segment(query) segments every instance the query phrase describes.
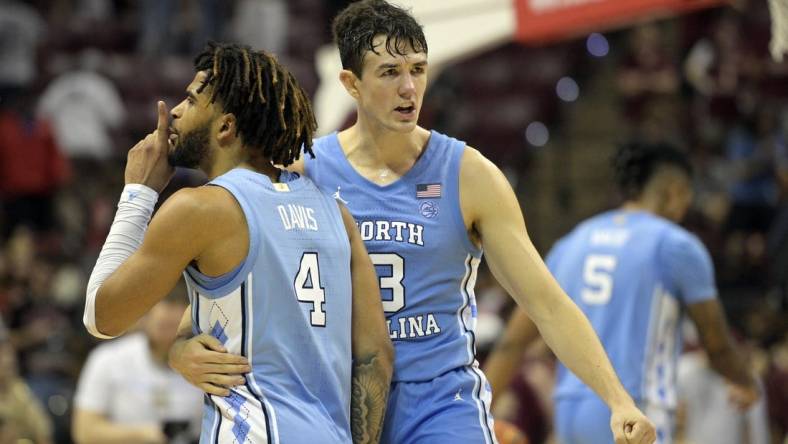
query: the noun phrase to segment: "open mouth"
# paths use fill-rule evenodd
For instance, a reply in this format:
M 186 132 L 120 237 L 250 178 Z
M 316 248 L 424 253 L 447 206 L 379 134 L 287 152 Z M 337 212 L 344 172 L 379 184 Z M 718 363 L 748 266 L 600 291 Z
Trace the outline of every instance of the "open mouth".
M 416 110 L 414 105 L 410 105 L 408 106 L 402 106 L 395 108 L 396 111 L 402 114 L 403 114 L 407 115 L 412 113 Z

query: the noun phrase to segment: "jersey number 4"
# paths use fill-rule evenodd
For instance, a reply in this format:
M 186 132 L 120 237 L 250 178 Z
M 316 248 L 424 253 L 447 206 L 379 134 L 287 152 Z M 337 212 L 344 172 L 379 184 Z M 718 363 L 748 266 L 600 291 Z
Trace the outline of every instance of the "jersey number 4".
M 294 284 L 297 300 L 300 302 L 312 304 L 310 315 L 310 321 L 312 326 L 326 326 L 326 314 L 324 309 L 325 299 L 325 293 L 324 288 L 321 283 L 319 269 L 318 254 L 313 252 L 303 254 L 298 272 L 295 278 Z
M 613 289 L 613 273 L 617 264 L 617 257 L 610 255 L 603 255 L 593 254 L 586 257 L 583 275 L 584 286 L 581 293 L 581 298 L 583 302 L 589 305 L 605 305 L 610 301 Z

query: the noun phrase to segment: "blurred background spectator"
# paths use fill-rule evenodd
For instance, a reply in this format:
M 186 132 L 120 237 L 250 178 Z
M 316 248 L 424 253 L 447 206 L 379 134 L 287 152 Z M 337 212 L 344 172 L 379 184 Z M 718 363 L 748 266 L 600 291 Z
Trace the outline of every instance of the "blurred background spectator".
M 31 392 L 24 380 L 19 377 L 14 348 L 9 340 L 7 331 L 4 326 L 0 323 L 0 442 L 7 443 L 32 442 L 44 444 L 52 442 L 52 425 L 49 416 L 43 408 L 40 402 Z
M 162 444 L 169 442 L 179 444 L 196 443 L 199 437 L 203 394 L 167 366 L 168 351 L 174 340 L 177 328 L 188 303 L 185 297 L 185 286 L 181 282 L 169 296 L 154 306 L 141 322 L 140 331 L 101 345 L 91 352 L 80 376 L 74 400 L 73 435 L 78 444 L 123 442 L 128 443 Z
M 684 354 L 680 357 L 677 372 L 679 407 L 677 415 L 678 434 L 685 444 L 698 444 L 710 442 L 721 444 L 767 444 L 771 442 L 765 398 L 761 398 L 746 412 L 740 411 L 730 400 L 731 393 L 730 387 L 723 378 L 711 368 L 706 354 L 698 342 L 697 333 L 693 324 L 686 322 L 684 326 L 685 340 L 688 344 Z M 766 368 L 766 354 L 749 344 L 740 344 L 740 348 L 760 384 Z
M 771 443 L 784 443 L 788 424 L 788 73 L 788 63 L 775 63 L 768 57 L 769 15 L 766 2 L 740 0 L 731 5 L 663 19 L 637 22 L 618 29 L 534 47 L 505 41 L 432 75 L 420 123 L 469 142 L 500 166 L 518 192 L 533 242 L 543 252 L 580 220 L 617 204 L 607 161 L 617 144 L 634 140 L 671 142 L 686 149 L 695 163 L 697 200 L 686 225 L 703 239 L 713 256 L 722 299 L 733 325 L 761 359 Z M 210 38 L 239 40 L 276 53 L 312 95 L 319 85 L 314 63 L 316 50 L 330 41 L 330 19 L 348 0 L 0 0 L 0 315 L 8 330 L 3 352 L 18 361 L 20 394 L 37 398 L 46 415 L 29 414 L 36 442 L 46 442 L 50 423 L 53 442 L 70 443 L 75 388 L 87 356 L 96 344 L 80 325 L 85 279 L 107 232 L 122 185 L 125 152 L 154 127 L 156 99 L 177 103 L 192 75 L 191 57 Z M 498 414 L 525 429 L 532 444 L 550 442 L 552 357 L 538 346 L 528 350 L 520 379 L 511 393 L 502 394 Z M 479 278 L 480 352 L 496 338 L 513 305 L 486 270 Z M 179 187 L 202 184 L 201 175 L 179 170 L 162 200 Z

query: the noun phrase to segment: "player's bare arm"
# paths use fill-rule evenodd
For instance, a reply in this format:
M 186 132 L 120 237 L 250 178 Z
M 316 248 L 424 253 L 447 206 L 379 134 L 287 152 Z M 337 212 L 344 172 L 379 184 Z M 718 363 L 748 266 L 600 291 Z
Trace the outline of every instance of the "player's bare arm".
M 352 217 L 344 206 L 340 205 L 351 248 L 351 268 L 353 299 L 352 316 L 352 352 L 353 356 L 351 398 L 351 428 L 354 444 L 379 442 L 383 426 L 394 362 L 394 350 L 388 335 L 380 293 L 378 278 Z
M 514 377 L 521 365 L 523 353 L 527 346 L 540 336 L 536 326 L 522 307 L 517 307 L 510 317 L 503 335 L 497 342 L 493 350 L 486 360 L 483 369 L 492 388 L 493 394 L 501 395 Z M 494 405 L 499 396 L 494 396 L 492 401 Z
M 248 248 L 248 232 L 242 210 L 229 194 L 215 186 L 180 190 L 164 203 L 152 219 L 139 247 L 102 282 L 95 294 L 95 326 L 99 333 L 109 336 L 117 336 L 126 331 L 145 313 L 172 290 L 187 265 L 194 260 L 203 272 L 209 275 L 219 275 L 228 271 L 242 261 Z M 129 151 L 125 173 L 125 184 L 140 184 L 158 193 L 167 185 L 173 173 L 173 167 L 168 164 L 168 114 L 164 102 L 158 102 L 158 121 L 156 130 Z
M 244 245 L 241 238 L 248 235 L 240 208 L 227 196 L 220 196 L 227 191 L 214 187 L 180 190 L 164 203 L 151 222 L 142 244 L 99 288 L 96 299 L 96 323 L 100 332 L 113 336 L 121 334 L 130 327 L 157 302 L 167 295 L 181 277 L 182 272 L 193 260 L 205 274 L 217 276 L 229 271 L 243 259 L 247 246 L 232 252 L 231 245 Z M 237 207 L 236 212 L 230 211 L 233 206 Z
M 528 236 L 519 204 L 510 185 L 500 170 L 477 151 L 469 148 L 463 156 L 460 175 L 460 195 L 463 214 L 471 239 L 483 246 L 492 273 L 504 288 L 528 314 L 537 326 L 543 338 L 560 360 L 597 393 L 612 410 L 611 427 L 617 443 L 633 442 L 653 443 L 656 437 L 654 427 L 638 409 L 619 381 L 596 334 L 585 316 L 563 291 L 548 270 Z
M 689 316 L 695 324 L 699 334 L 700 340 L 709 358 L 709 364 L 717 372 L 734 384 L 731 394 L 734 402 L 742 409 L 749 408 L 759 397 L 759 389 L 746 363 L 737 351 L 729 331 L 722 306 L 717 298 L 687 305 L 687 311 Z

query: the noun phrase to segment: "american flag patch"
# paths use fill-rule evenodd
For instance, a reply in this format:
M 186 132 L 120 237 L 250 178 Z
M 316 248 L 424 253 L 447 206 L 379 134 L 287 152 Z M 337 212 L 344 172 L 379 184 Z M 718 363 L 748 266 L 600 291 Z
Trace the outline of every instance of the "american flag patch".
M 417 184 L 416 189 L 416 197 L 420 199 L 423 198 L 441 198 L 441 183 L 436 183 L 434 184 Z

